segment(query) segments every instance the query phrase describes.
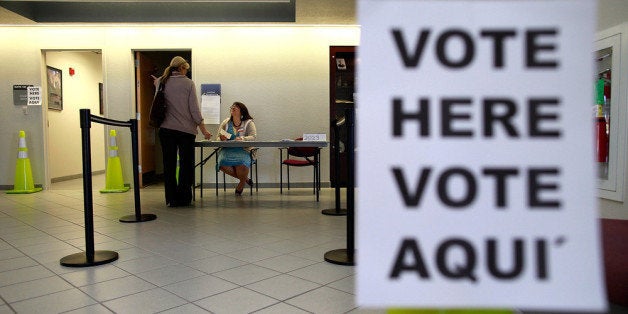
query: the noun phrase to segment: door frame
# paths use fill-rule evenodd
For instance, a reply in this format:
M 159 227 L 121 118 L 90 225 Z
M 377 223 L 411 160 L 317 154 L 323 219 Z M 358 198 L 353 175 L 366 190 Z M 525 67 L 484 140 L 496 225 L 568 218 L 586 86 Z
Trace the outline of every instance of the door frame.
M 357 46 L 330 46 L 329 50 L 329 113 L 330 123 L 329 127 L 330 139 L 331 144 L 329 149 L 330 163 L 329 171 L 331 187 L 335 187 L 338 182 L 341 187 L 346 187 L 346 182 L 347 174 L 341 172 L 347 168 L 341 168 L 340 178 L 335 178 L 334 168 L 336 167 L 335 162 L 335 156 L 334 156 L 336 148 L 334 146 L 336 134 L 334 132 L 334 128 L 333 124 L 336 117 L 337 104 L 336 101 L 336 72 L 338 71 L 336 61 L 336 54 L 341 53 L 346 53 L 348 54 L 353 53 L 355 61 L 356 55 Z M 340 158 L 340 165 L 346 164 L 347 162 L 346 154 L 341 154 Z M 355 67 L 354 69 L 354 85 L 355 83 Z
M 50 160 L 50 128 L 49 111 L 47 101 L 47 72 L 47 54 L 53 52 L 85 52 L 96 53 L 100 55 L 100 62 L 102 74 L 101 81 L 102 81 L 103 91 L 106 90 L 107 82 L 107 76 L 105 75 L 106 61 L 102 54 L 102 49 L 98 48 L 91 49 L 87 48 L 75 49 L 41 49 L 41 88 L 43 93 L 42 106 L 43 149 L 44 159 L 44 178 L 43 189 L 50 189 L 52 185 L 51 168 L 53 166 Z M 105 127 L 102 134 L 102 137 L 104 145 L 102 147 L 103 151 L 102 155 L 104 159 L 105 169 L 95 173 L 102 173 L 106 172 L 108 151 L 108 135 Z M 80 174 L 63 177 L 63 180 L 68 180 L 82 178 L 84 174 L 81 172 Z M 104 116 L 107 110 L 105 105 L 102 112 L 96 112 L 91 114 L 99 114 Z M 103 93 L 101 106 L 107 102 L 104 99 L 105 95 Z M 92 150 L 97 149 L 92 144 Z M 73 109 L 70 107 L 63 110 L 68 110 Z M 69 90 L 65 89 L 64 93 Z
M 139 167 L 139 186 L 143 187 L 152 183 L 161 181 L 163 177 L 163 166 L 161 166 L 161 148 L 156 130 L 148 125 L 148 120 L 150 108 L 155 89 L 151 75 L 158 77 L 162 75 L 164 70 L 168 66 L 171 59 L 175 56 L 183 56 L 192 66 L 192 49 L 167 49 L 163 50 L 147 49 L 133 49 L 132 54 L 134 61 L 135 89 L 135 109 L 137 114 L 140 118 L 138 122 L 138 155 L 140 164 Z M 142 67 L 146 65 L 137 57 L 141 55 L 149 60 L 147 61 L 156 67 L 152 70 L 143 69 L 149 74 L 143 73 Z M 191 79 L 192 71 L 187 72 Z M 148 168 L 144 167 L 145 164 Z

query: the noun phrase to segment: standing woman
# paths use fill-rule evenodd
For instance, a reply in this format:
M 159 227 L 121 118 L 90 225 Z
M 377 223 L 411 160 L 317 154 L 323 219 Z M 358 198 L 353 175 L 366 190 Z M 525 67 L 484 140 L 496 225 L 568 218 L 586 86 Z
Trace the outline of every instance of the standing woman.
M 190 205 L 192 198 L 192 188 L 194 177 L 194 144 L 198 128 L 203 134 L 205 139 L 209 139 L 212 135 L 206 130 L 201 113 L 194 82 L 186 76 L 191 66 L 183 57 L 175 56 L 161 77 L 156 80 L 157 87 L 160 82 L 164 82 L 164 93 L 167 105 L 166 116 L 159 130 L 159 137 L 161 142 L 164 168 L 165 198 L 168 206 L 173 207 Z M 179 157 L 179 174 L 178 183 L 176 177 L 177 153 Z
M 234 102 L 230 109 L 230 117 L 224 120 L 220 125 L 218 131 L 221 141 L 231 140 L 242 141 L 254 141 L 256 138 L 256 128 L 253 119 L 245 105 L 240 102 Z M 249 169 L 251 166 L 250 147 L 240 148 L 242 147 L 225 147 L 220 150 L 217 166 L 226 174 L 240 180 L 235 191 L 236 195 L 241 195 L 245 184 L 253 185 L 252 180 L 248 179 Z

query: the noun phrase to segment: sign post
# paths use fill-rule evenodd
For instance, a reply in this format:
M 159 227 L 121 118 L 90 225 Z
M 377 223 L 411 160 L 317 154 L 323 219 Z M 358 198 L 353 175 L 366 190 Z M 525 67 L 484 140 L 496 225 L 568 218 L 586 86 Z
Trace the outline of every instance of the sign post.
M 358 81 L 358 139 L 357 266 L 357 303 L 363 307 L 466 308 L 508 308 L 532 310 L 603 311 L 606 306 L 603 290 L 592 142 L 591 102 L 593 98 L 593 37 L 596 9 L 595 0 L 504 1 L 358 0 L 358 18 L 362 27 Z

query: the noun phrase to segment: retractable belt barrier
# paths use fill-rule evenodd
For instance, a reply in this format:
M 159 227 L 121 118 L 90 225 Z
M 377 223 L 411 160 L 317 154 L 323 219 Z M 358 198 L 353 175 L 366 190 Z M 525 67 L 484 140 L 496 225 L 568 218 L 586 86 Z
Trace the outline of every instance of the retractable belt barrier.
M 76 267 L 84 267 L 100 265 L 112 262 L 118 259 L 118 253 L 111 251 L 94 251 L 94 244 L 93 203 L 92 190 L 91 147 L 90 130 L 92 121 L 103 124 L 125 127 L 129 127 L 131 131 L 134 187 L 135 215 L 124 216 L 118 221 L 131 223 L 149 221 L 156 219 L 156 215 L 152 214 L 141 214 L 139 187 L 139 174 L 138 167 L 139 163 L 138 146 L 138 126 L 137 119 L 131 119 L 127 122 L 114 120 L 92 115 L 89 109 L 80 109 L 80 124 L 82 135 L 83 188 L 84 192 L 84 212 L 85 228 L 86 248 L 85 252 L 68 255 L 60 260 L 61 266 Z
M 340 167 L 341 169 L 340 160 L 340 126 L 346 122 L 346 118 L 344 117 L 341 119 L 333 119 L 332 124 L 334 133 L 334 171 L 335 193 L 335 208 L 328 209 L 324 209 L 320 212 L 325 215 L 336 216 L 347 216 L 347 209 L 341 208 L 340 189 Z

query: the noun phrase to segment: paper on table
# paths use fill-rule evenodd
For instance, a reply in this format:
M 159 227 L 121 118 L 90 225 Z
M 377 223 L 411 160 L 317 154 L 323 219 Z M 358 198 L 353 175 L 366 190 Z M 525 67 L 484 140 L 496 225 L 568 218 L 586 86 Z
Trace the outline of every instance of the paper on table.
M 220 129 L 219 134 L 225 136 L 227 139 L 231 139 L 232 136 L 233 135 L 227 132 L 223 129 Z

